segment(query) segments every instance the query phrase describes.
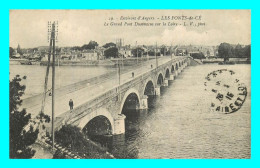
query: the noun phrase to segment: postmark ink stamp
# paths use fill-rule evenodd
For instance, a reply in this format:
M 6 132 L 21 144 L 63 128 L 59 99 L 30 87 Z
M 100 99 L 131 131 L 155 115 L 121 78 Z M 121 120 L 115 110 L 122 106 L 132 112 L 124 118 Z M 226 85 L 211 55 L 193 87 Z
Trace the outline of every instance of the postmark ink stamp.
M 237 78 L 237 74 L 232 70 L 224 69 L 219 69 L 208 74 L 205 78 L 204 84 L 205 88 L 205 89 L 209 94 L 209 98 L 211 101 L 211 110 L 216 112 L 220 112 L 225 114 L 229 114 L 237 111 L 242 107 L 247 95 L 247 88 L 244 83 Z

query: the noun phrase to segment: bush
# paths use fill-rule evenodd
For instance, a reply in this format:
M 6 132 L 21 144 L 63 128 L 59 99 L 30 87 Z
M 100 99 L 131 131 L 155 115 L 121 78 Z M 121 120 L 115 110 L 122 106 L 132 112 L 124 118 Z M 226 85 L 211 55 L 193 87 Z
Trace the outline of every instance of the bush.
M 193 53 L 192 52 L 191 57 L 193 57 L 193 59 L 205 59 L 205 57 L 203 53 L 201 52 L 199 53 Z

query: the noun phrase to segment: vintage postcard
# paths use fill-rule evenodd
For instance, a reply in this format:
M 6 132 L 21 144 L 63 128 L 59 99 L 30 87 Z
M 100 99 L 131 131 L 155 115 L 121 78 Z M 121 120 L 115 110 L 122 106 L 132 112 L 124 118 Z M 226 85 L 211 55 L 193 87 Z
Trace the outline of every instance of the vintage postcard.
M 251 10 L 246 10 L 9 10 L 10 19 L 9 64 L 10 136 L 9 159 L 25 158 L 48 159 L 87 159 L 91 158 L 120 159 L 159 159 L 226 158 L 251 159 Z

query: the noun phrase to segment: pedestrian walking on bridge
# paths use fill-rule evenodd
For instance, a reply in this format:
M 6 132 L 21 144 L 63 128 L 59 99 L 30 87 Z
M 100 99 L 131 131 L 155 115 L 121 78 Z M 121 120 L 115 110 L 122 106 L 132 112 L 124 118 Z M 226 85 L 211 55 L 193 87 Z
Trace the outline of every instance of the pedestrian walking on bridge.
M 74 109 L 73 108 L 73 100 L 71 98 L 69 102 L 70 110 Z

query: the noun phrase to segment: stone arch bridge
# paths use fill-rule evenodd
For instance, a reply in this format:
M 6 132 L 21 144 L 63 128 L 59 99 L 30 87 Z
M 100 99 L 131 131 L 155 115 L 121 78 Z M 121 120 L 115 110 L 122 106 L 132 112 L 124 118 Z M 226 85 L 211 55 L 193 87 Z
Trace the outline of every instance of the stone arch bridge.
M 103 118 L 102 122 L 106 122 L 109 126 L 109 133 L 114 135 L 119 134 L 125 133 L 125 120 L 126 116 L 123 114 L 123 110 L 126 104 L 128 104 L 127 108 L 146 109 L 148 108 L 148 103 L 147 99 L 153 95 L 160 96 L 160 88 L 167 86 L 169 81 L 174 79 L 177 75 L 181 73 L 186 66 L 190 65 L 190 57 L 177 57 L 157 67 L 151 67 L 151 69 L 140 74 L 134 77 L 118 86 L 116 86 L 108 91 L 97 96 L 93 99 L 77 107 L 72 111 L 68 111 L 56 117 L 55 122 L 55 130 L 61 129 L 62 125 L 69 124 L 77 126 L 84 130 L 86 125 L 95 123 L 99 117 L 99 119 Z

